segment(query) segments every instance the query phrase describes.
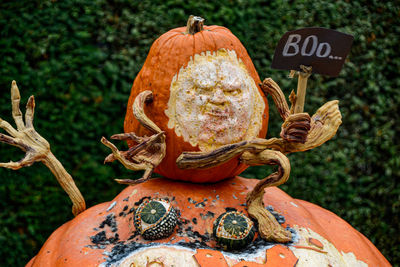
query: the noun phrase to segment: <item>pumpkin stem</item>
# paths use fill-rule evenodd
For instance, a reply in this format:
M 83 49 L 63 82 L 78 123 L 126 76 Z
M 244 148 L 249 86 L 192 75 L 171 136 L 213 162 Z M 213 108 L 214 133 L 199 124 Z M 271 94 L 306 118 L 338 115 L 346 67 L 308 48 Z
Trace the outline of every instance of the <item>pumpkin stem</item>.
M 189 34 L 194 35 L 194 34 L 203 30 L 204 20 L 204 19 L 198 16 L 190 15 L 190 16 L 187 22 L 186 34 Z

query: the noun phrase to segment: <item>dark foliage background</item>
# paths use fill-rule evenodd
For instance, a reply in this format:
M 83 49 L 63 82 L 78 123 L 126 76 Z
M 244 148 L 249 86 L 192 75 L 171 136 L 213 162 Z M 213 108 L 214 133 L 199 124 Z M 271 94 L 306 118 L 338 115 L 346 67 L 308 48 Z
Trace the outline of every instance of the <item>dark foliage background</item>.
M 131 173 L 116 164 L 104 166 L 102 162 L 108 151 L 99 141 L 101 136 L 108 136 L 122 131 L 126 105 L 133 79 L 140 69 L 154 40 L 169 29 L 185 25 L 190 13 L 206 18 L 206 24 L 225 25 L 244 43 L 262 79 L 269 76 L 279 83 L 287 95 L 296 87 L 296 81 L 287 78 L 287 72 L 273 70 L 269 67 L 275 47 L 280 37 L 287 31 L 310 26 L 319 26 L 335 29 L 354 35 L 355 39 L 351 53 L 339 77 L 333 78 L 314 74 L 309 82 L 305 109 L 311 114 L 327 100 L 339 99 L 344 122 L 336 137 L 325 145 L 310 152 L 290 155 L 292 169 L 291 180 L 281 187 L 294 197 L 307 200 L 322 206 L 341 216 L 369 238 L 394 265 L 400 262 L 400 239 L 399 230 L 400 189 L 399 182 L 400 170 L 399 143 L 396 138 L 400 131 L 399 120 L 400 82 L 399 75 L 400 12 L 398 2 L 370 1 L 327 1 L 315 0 L 293 1 L 236 1 L 222 0 L 218 2 L 179 0 L 157 1 L 109 0 L 41 1 L 0 1 L 0 112 L 2 119 L 12 122 L 9 89 L 13 78 L 18 82 L 24 102 L 33 93 L 37 102 L 35 127 L 52 145 L 53 152 L 75 179 L 89 206 L 112 199 L 124 187 L 113 182 L 113 178 L 133 177 Z M 0 266 L 21 266 L 36 254 L 51 232 L 63 223 L 72 218 L 70 201 L 49 171 L 40 163 L 17 171 L 0 169 Z M 18 160 L 23 153 L 2 143 L 0 161 Z M 281 120 L 272 106 L 269 137 L 278 136 Z M 261 178 L 273 170 L 261 167 L 248 169 L 243 176 Z

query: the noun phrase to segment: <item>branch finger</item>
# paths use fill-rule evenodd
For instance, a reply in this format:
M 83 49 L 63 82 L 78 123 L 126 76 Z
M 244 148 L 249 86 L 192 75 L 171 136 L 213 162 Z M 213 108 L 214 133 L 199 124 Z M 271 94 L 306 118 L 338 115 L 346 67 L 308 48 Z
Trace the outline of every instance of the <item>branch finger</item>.
M 32 165 L 33 164 L 35 160 L 32 154 L 28 153 L 27 153 L 24 158 L 17 162 L 9 161 L 11 162 L 5 163 L 0 163 L 0 167 L 3 167 L 15 170 L 17 170 L 23 167 L 27 167 Z
M 291 137 L 297 138 L 304 139 L 305 142 L 307 137 L 307 132 L 309 131 L 299 130 L 294 129 L 292 130 L 287 132 L 285 136 L 286 138 L 287 139 Z
M 106 146 L 111 149 L 115 159 L 121 162 L 127 169 L 134 170 L 143 170 L 147 168 L 146 164 L 136 164 L 132 162 L 131 162 L 125 158 L 121 151 L 119 151 L 115 145 L 110 142 L 104 137 L 102 137 L 101 142 Z M 107 159 L 109 157 L 108 155 Z
M 164 131 L 160 131 L 162 132 L 153 135 L 149 138 L 144 138 L 144 141 L 133 147 L 129 148 L 126 155 L 131 158 L 132 157 L 133 157 L 141 151 L 149 149 L 150 145 L 151 146 L 158 141 L 159 141 L 159 138 L 163 137 L 165 141 L 165 138 Z
M 0 163 L 0 167 L 8 168 L 10 169 L 17 170 L 23 167 L 24 166 L 22 166 L 17 162 L 13 162 L 11 161 L 7 163 Z
M 266 78 L 260 85 L 261 88 L 265 94 L 266 95 L 270 94 L 277 108 L 282 119 L 284 120 L 288 117 L 290 113 L 288 105 L 284 95 L 280 87 L 270 78 Z
M 29 128 L 33 128 L 34 111 L 35 107 L 35 103 L 34 96 L 30 96 L 30 97 L 28 100 L 26 107 L 25 119 L 26 127 Z
M 146 169 L 144 174 L 143 177 L 135 180 L 129 179 L 113 179 L 120 184 L 133 185 L 142 183 L 150 179 L 151 177 L 152 171 L 153 173 L 153 168 L 150 168 Z
M 18 147 L 24 151 L 26 151 L 30 148 L 22 142 L 16 138 L 0 133 L 0 142 L 6 143 L 10 145 L 12 145 Z
M 136 136 L 136 134 L 132 133 L 122 133 L 120 134 L 115 134 L 111 136 L 111 139 L 116 140 L 122 140 L 120 141 L 128 140 L 132 140 L 136 142 L 136 143 L 140 143 L 146 140 L 146 138 Z
M 155 133 L 160 133 L 161 129 L 152 121 L 148 118 L 144 112 L 144 106 L 146 102 L 151 102 L 153 99 L 153 95 L 151 91 L 147 90 L 142 92 L 135 98 L 135 99 L 134 103 L 132 107 L 133 111 L 133 114 L 138 121 L 145 127 Z
M 103 163 L 105 164 L 106 163 L 112 162 L 116 160 L 116 158 L 115 158 L 113 153 L 110 154 L 105 158 Z
M 18 131 L 19 130 L 21 130 L 25 129 L 25 126 L 22 117 L 22 113 L 19 106 L 20 106 L 20 93 L 17 85 L 15 81 L 13 81 L 12 84 L 11 90 L 12 110 L 12 115 L 17 126 Z
M 11 136 L 16 137 L 18 135 L 18 131 L 11 126 L 8 122 L 3 120 L 0 117 L 0 127 L 2 128 L 10 134 Z
M 128 158 L 129 156 L 130 158 L 134 156 L 140 152 L 141 151 L 145 150 L 147 147 L 147 145 L 148 141 L 145 141 L 137 145 L 130 148 L 129 149 L 126 154 Z

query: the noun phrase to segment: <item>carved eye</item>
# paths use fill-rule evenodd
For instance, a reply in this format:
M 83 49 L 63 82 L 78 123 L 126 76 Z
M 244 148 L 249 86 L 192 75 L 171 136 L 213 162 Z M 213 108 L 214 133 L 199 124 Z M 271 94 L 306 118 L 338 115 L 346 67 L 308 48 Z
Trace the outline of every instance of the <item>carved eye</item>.
M 231 89 L 225 90 L 224 89 L 224 94 L 227 95 L 232 96 L 236 96 L 242 93 L 242 90 L 238 88 L 233 89 L 232 87 Z
M 241 89 L 235 89 L 230 91 L 231 93 L 231 95 L 235 96 L 240 94 L 242 92 Z
M 215 238 L 219 245 L 225 250 L 234 250 L 243 249 L 252 242 L 255 234 L 255 228 L 253 222 L 246 216 L 243 213 L 235 211 L 231 211 L 222 214 L 214 221 L 213 232 Z
M 135 212 L 134 221 L 136 229 L 140 232 L 143 238 L 147 240 L 154 240 L 161 239 L 167 237 L 171 235 L 177 223 L 177 216 L 176 212 L 172 206 L 169 202 L 163 199 L 151 199 L 153 200 L 148 200 L 142 203 Z
M 213 95 L 214 91 L 212 87 L 197 87 L 196 89 L 196 93 L 199 95 L 204 95 L 209 96 Z

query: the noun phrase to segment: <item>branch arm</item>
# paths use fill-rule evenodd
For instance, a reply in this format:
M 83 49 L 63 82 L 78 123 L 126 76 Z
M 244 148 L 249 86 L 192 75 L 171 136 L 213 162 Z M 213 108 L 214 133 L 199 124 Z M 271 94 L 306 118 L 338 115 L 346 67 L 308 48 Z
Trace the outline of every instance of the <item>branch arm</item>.
M 30 97 L 27 103 L 24 124 L 22 113 L 20 109 L 20 93 L 17 85 L 15 81 L 12 81 L 11 90 L 12 116 L 13 116 L 17 129 L 13 128 L 9 123 L 0 118 L 0 127 L 10 134 L 10 136 L 0 133 L 0 142 L 2 142 L 18 147 L 25 152 L 25 156 L 20 160 L 16 162 L 11 161 L 6 163 L 1 162 L 0 167 L 9 168 L 15 170 L 17 170 L 23 167 L 31 166 L 35 162 L 42 162 L 49 168 L 68 195 L 73 203 L 72 211 L 75 216 L 86 209 L 84 198 L 76 186 L 72 178 L 64 168 L 62 165 L 50 151 L 50 144 L 41 135 L 37 133 L 33 126 L 34 113 L 35 107 L 35 101 L 33 96 Z
M 148 118 L 144 111 L 144 107 L 145 103 L 149 103 L 153 101 L 153 95 L 151 91 L 147 90 L 141 93 L 135 98 L 133 106 L 133 114 L 138 121 L 145 127 L 155 133 L 159 133 L 162 132 L 160 128 L 152 121 Z
M 283 93 L 281 89 L 276 82 L 273 81 L 272 78 L 266 78 L 260 85 L 261 88 L 266 95 L 269 94 L 272 98 L 277 109 L 282 119 L 285 120 L 290 115 L 290 111 L 287 102 Z
M 163 131 L 150 119 L 146 116 L 144 109 L 145 104 L 153 101 L 153 92 L 146 90 L 137 95 L 132 106 L 134 116 L 142 126 L 152 131 L 154 134 L 149 137 L 145 136 L 141 137 L 132 132 L 130 133 L 114 134 L 111 138 L 115 140 L 131 140 L 138 144 L 131 147 L 126 151 L 121 151 L 113 144 L 104 137 L 101 140 L 102 143 L 112 150 L 112 154 L 110 154 L 106 157 L 104 162 L 111 162 L 117 160 L 124 165 L 125 168 L 136 171 L 141 170 L 145 171 L 143 177 L 137 180 L 125 179 L 115 179 L 118 183 L 131 185 L 144 182 L 151 178 L 151 176 L 154 170 L 162 161 L 166 154 L 166 136 L 164 131 Z
M 252 218 L 256 219 L 259 225 L 259 232 L 261 237 L 269 241 L 273 241 L 286 243 L 291 241 L 291 233 L 280 225 L 272 214 L 267 210 L 265 208 L 263 201 L 264 193 L 265 193 L 264 189 L 273 186 L 277 186 L 286 182 L 289 177 L 291 168 L 289 160 L 285 155 L 278 151 L 269 150 L 265 150 L 259 153 L 244 152 L 241 158 L 244 163 L 250 165 L 278 165 L 278 171 L 261 180 L 247 196 L 247 209 L 249 214 Z
M 237 156 L 246 151 L 259 152 L 268 149 L 278 151 L 284 154 L 309 150 L 321 145 L 333 137 L 336 133 L 341 123 L 341 115 L 339 110 L 338 101 L 334 100 L 326 103 L 312 116 L 309 130 L 305 143 L 293 142 L 280 138 L 263 139 L 259 138 L 249 141 L 243 141 L 238 143 L 226 145 L 210 152 L 185 152 L 180 155 L 177 160 L 178 167 L 184 169 L 203 169 L 217 166 Z M 291 115 L 294 119 L 297 116 L 301 117 L 303 113 Z
M 49 151 L 45 158 L 42 159 L 42 161 L 50 170 L 56 178 L 60 185 L 69 196 L 73 204 L 72 208 L 72 212 L 76 217 L 80 213 L 84 211 L 86 207 L 85 201 L 81 193 L 77 187 L 73 179 L 56 157 Z
M 179 168 L 184 169 L 204 169 L 213 167 L 221 164 L 241 154 L 246 151 L 260 152 L 266 149 L 276 148 L 277 150 L 281 149 L 281 144 L 277 138 L 267 139 L 269 140 L 258 138 L 250 141 L 244 141 L 232 144 L 225 145 L 221 147 L 210 152 L 184 152 L 178 157 L 176 161 Z

